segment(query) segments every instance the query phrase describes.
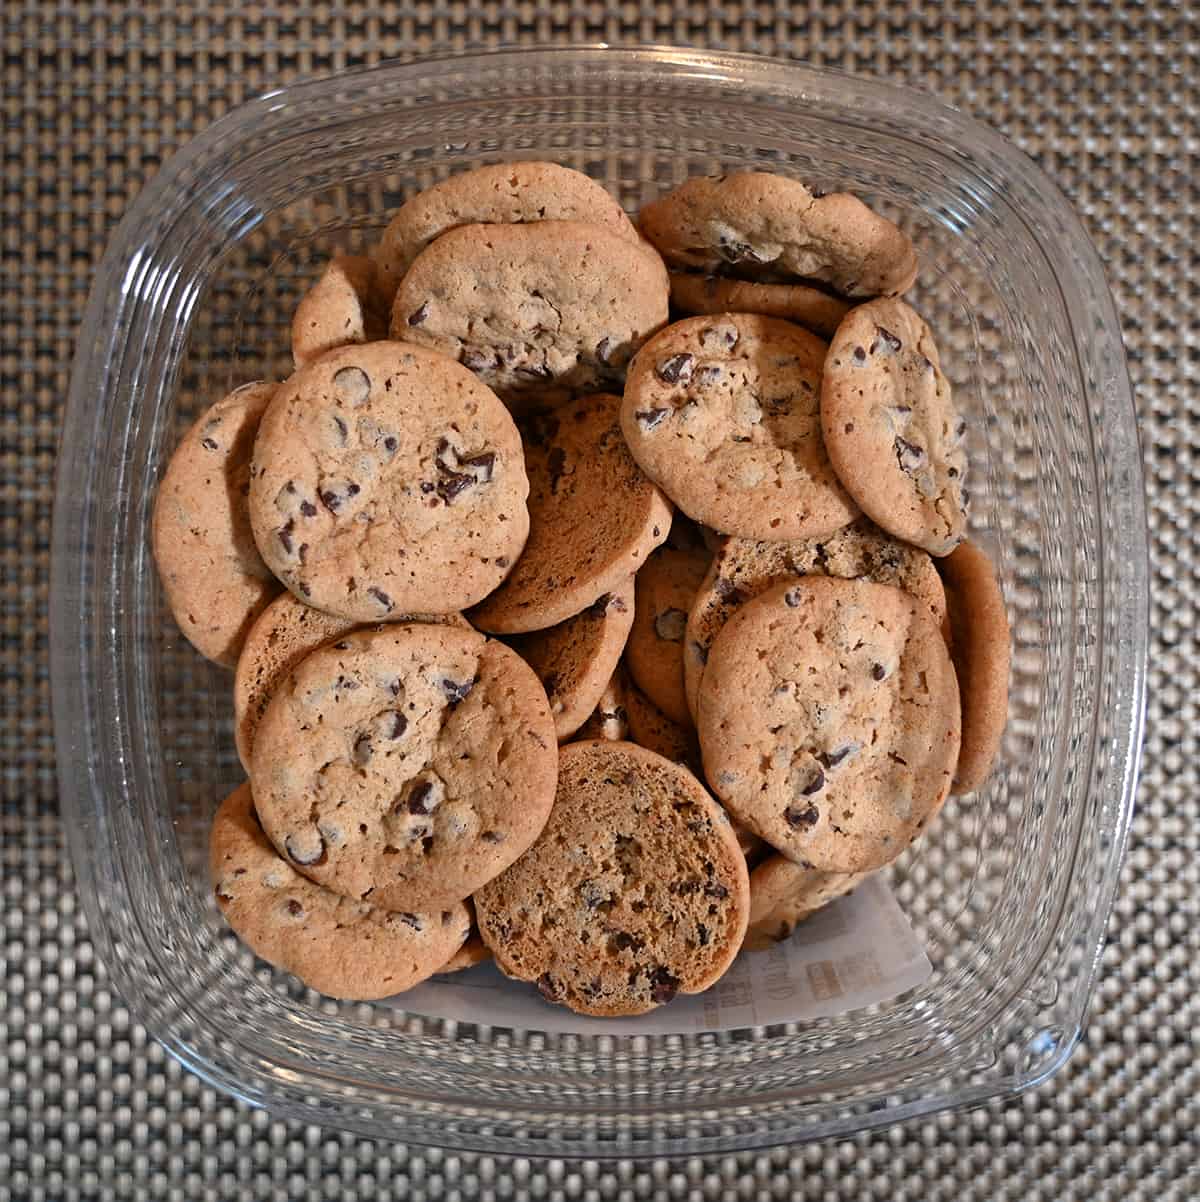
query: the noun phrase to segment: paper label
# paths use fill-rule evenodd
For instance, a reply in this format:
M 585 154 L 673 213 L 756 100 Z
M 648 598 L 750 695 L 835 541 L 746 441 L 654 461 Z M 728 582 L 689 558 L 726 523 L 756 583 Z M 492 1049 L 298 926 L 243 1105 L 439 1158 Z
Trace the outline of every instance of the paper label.
M 699 995 L 683 995 L 646 1015 L 617 1019 L 589 1018 L 546 1002 L 530 984 L 508 980 L 490 963 L 430 980 L 385 1003 L 416 1014 L 484 1025 L 577 1034 L 655 1035 L 736 1029 L 825 1017 L 890 999 L 923 983 L 933 971 L 924 950 L 886 883 L 876 876 L 800 924 L 789 939 L 758 952 L 743 952 L 716 986 Z

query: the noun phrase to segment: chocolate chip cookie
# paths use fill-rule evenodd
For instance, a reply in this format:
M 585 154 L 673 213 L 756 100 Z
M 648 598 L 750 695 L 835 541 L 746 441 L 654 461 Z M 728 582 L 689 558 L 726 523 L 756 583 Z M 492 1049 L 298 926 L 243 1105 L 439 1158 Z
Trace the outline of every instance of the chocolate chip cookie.
M 259 817 L 274 845 L 304 874 L 346 896 L 391 909 L 433 909 L 460 901 L 519 857 L 539 834 L 554 799 L 557 741 L 545 694 L 533 671 L 511 650 L 474 632 L 441 626 L 409 625 L 347 636 L 310 654 L 276 690 L 259 726 L 252 751 L 252 778 Z
M 764 950 L 791 936 L 798 923 L 830 902 L 850 892 L 867 877 L 869 873 L 833 873 L 802 866 L 780 854 L 773 854 L 756 866 L 750 873 L 750 914 L 743 947 L 747 950 Z
M 450 229 L 467 224 L 512 224 L 557 220 L 580 221 L 602 226 L 629 242 L 637 242 L 638 233 L 616 200 L 598 183 L 579 172 L 554 163 L 533 161 L 493 164 L 457 174 L 426 189 L 406 201 L 386 227 L 375 257 L 385 286 L 393 297 L 402 279 L 422 250 Z
M 480 629 L 505 634 L 545 629 L 581 612 L 604 594 L 620 589 L 653 549 L 665 540 L 671 523 L 671 506 L 633 460 L 618 425 L 619 397 L 599 394 L 579 399 L 555 411 L 532 418 L 525 424 L 525 462 L 530 483 L 529 508 L 531 526 L 528 544 L 505 582 L 472 612 L 469 619 Z
M 717 552 L 689 610 L 683 657 L 686 696 L 690 712 L 695 715 L 700 683 L 711 645 L 737 607 L 773 586 L 798 576 L 825 575 L 847 579 L 859 578 L 903 589 L 924 603 L 944 634 L 948 632 L 945 591 L 933 561 L 925 552 L 890 537 L 864 516 L 827 538 L 773 542 L 729 538 Z
M 400 993 L 432 975 L 463 945 L 470 928 L 470 916 L 461 902 L 432 912 L 393 912 L 342 896 L 302 876 L 277 853 L 262 831 L 253 809 L 250 784 L 243 784 L 224 801 L 215 816 L 210 839 L 210 876 L 221 912 L 237 935 L 262 959 L 300 978 L 309 987 L 336 999 L 373 1000 Z
M 301 602 L 285 591 L 262 612 L 248 633 L 237 663 L 234 686 L 235 738 L 239 757 L 246 770 L 250 771 L 251 751 L 257 727 L 276 687 L 312 651 L 359 628 L 356 622 L 324 613 Z M 470 628 L 460 614 L 426 615 L 405 614 L 397 618 L 396 622 L 426 622 Z
M 623 695 L 625 711 L 627 716 L 629 741 L 686 767 L 698 775 L 702 775 L 698 740 L 690 721 L 686 724 L 678 723 L 664 713 L 634 683 L 628 682 Z
M 639 215 L 641 230 L 671 265 L 712 273 L 724 270 L 751 279 L 819 281 L 848 298 L 898 294 L 912 285 L 917 271 L 917 256 L 908 236 L 849 193 L 818 196 L 798 181 L 770 173 L 748 172 L 713 178 L 692 178 L 659 200 L 644 206 Z
M 944 575 L 949 614 L 954 633 L 953 654 L 962 701 L 962 742 L 951 792 L 957 794 L 969 793 L 981 787 L 988 777 L 1000 745 L 1007 719 L 1010 660 L 1010 631 L 1002 595 L 991 561 L 977 545 L 967 540 L 939 563 Z
M 735 817 L 791 859 L 825 871 L 846 873 L 872 870 L 896 858 L 940 808 L 947 795 L 960 747 L 959 691 L 945 642 L 926 605 L 899 589 L 859 580 L 809 576 L 774 587 L 738 609 L 714 642 L 700 687 L 698 727 L 707 779 Z
M 326 351 L 337 347 L 374 341 L 387 337 L 388 309 L 382 300 L 373 262 L 368 257 L 339 255 L 332 260 L 316 283 L 301 300 L 294 315 L 291 330 L 292 355 L 295 365 L 299 368 Z
M 332 614 L 359 621 L 391 620 L 403 614 L 453 612 L 479 601 L 501 582 L 522 551 L 528 530 L 527 482 L 520 438 L 507 410 L 491 391 L 461 366 L 418 346 L 378 342 L 328 351 L 282 384 L 262 419 L 254 449 L 249 502 L 255 539 L 266 563 L 300 600 Z
M 825 345 L 811 333 L 787 322 L 748 313 L 686 319 L 665 329 L 643 347 L 629 369 L 620 421 L 631 452 L 643 469 L 688 516 L 719 531 L 748 538 L 779 539 L 826 536 L 851 521 L 859 511 L 836 476 L 825 449 L 818 412 Z
M 454 973 L 492 960 L 492 953 L 479 935 L 473 900 L 467 899 L 462 903 L 466 908 L 470 918 L 470 930 L 466 940 L 450 959 L 437 970 L 439 975 Z
M 281 588 L 255 546 L 246 503 L 252 448 L 260 420 L 277 387 L 274 383 L 256 382 L 241 386 L 206 410 L 187 432 L 169 461 L 156 497 L 152 526 L 153 553 L 168 605 L 183 635 L 204 657 L 230 668 L 235 664 L 248 628 Z
M 636 611 L 626 653 L 626 661 L 633 680 L 659 710 L 676 724 L 692 725 L 684 689 L 684 641 L 689 611 L 712 558 L 705 552 L 674 551 L 661 547 L 650 555 L 636 576 Z
M 643 1013 L 684 993 L 700 992 L 720 978 L 734 958 L 744 935 L 748 905 L 748 872 L 726 816 L 691 773 L 668 760 L 630 744 L 596 741 L 562 747 L 558 790 L 550 820 L 534 846 L 516 864 L 480 890 L 475 897 L 480 932 L 506 975 L 536 983 L 544 997 L 586 1015 L 629 1015 Z
M 624 651 L 634 619 L 634 586 L 632 577 L 612 593 L 605 593 L 579 614 L 547 629 L 512 637 L 510 644 L 535 671 L 547 693 L 558 739 L 561 743 L 577 731 L 597 707 Z
M 850 307 L 849 302 L 816 288 L 798 284 L 780 284 L 741 280 L 725 277 L 682 272 L 669 272 L 671 300 L 676 309 L 688 314 L 712 314 L 732 312 L 755 313 L 792 321 L 825 338 L 831 337 Z
M 596 706 L 592 713 L 576 733 L 576 741 L 600 739 L 611 741 L 623 741 L 628 738 L 629 730 L 625 699 L 628 684 L 623 667 L 619 666 L 606 685 Z
M 841 324 L 827 354 L 821 392 L 821 421 L 829 456 L 843 484 L 861 508 L 885 530 L 938 556 L 949 554 L 965 535 L 968 494 L 965 484 L 967 461 L 964 439 L 967 423 L 956 410 L 929 326 L 908 306 L 899 300 L 882 299 L 854 308 Z
M 617 386 L 632 355 L 667 321 L 669 287 L 665 267 L 653 249 L 602 226 L 574 221 L 543 221 L 525 225 L 470 225 L 453 229 L 428 246 L 417 258 L 399 286 L 392 310 L 391 337 L 424 345 L 462 362 L 515 409 L 525 409 L 534 400 Z

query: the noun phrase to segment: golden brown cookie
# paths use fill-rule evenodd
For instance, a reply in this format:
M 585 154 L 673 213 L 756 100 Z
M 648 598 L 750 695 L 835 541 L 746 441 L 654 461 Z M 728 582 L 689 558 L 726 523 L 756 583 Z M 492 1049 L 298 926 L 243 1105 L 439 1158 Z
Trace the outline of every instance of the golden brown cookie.
M 347 636 L 310 654 L 276 690 L 258 728 L 252 753 L 252 776 L 258 813 L 272 842 L 302 873 L 348 897 L 393 909 L 435 909 L 465 898 L 520 856 L 539 834 L 553 801 L 557 758 L 553 723 L 544 693 L 532 670 L 511 650 L 472 631 L 429 625 L 392 626 Z
M 748 871 L 725 814 L 688 770 L 631 744 L 599 741 L 569 744 L 561 749 L 559 786 L 549 823 L 528 854 L 474 896 L 481 933 L 507 975 L 536 983 L 543 996 L 587 1015 L 640 1014 L 673 999 L 679 993 L 697 993 L 715 983 L 730 965 L 743 939 L 748 909 Z
M 519 224 L 549 220 L 585 222 L 602 226 L 629 242 L 638 242 L 638 233 L 616 200 L 600 184 L 581 173 L 552 162 L 526 161 L 488 165 L 454 175 L 408 198 L 388 224 L 375 257 L 390 300 L 420 252 L 448 230 L 467 224 Z
M 575 734 L 575 741 L 586 741 L 598 739 L 609 741 L 626 741 L 629 731 L 625 699 L 628 682 L 623 668 L 619 666 L 605 687 L 593 712 Z
M 400 614 L 454 612 L 480 600 L 502 581 L 524 546 L 528 527 L 526 476 L 520 438 L 510 415 L 495 395 L 461 366 L 422 348 L 387 341 L 333 349 L 299 370 L 280 387 L 262 419 L 255 444 L 249 502 L 255 540 L 268 565 L 300 599 L 327 612 L 358 621 L 394 620 Z
M 695 730 L 690 721 L 683 724 L 677 722 L 663 712 L 633 682 L 627 682 L 623 694 L 625 712 L 627 717 L 629 741 L 686 767 L 698 776 L 702 776 L 699 746 Z
M 963 543 L 941 562 L 954 637 L 953 654 L 962 701 L 962 743 L 951 792 L 959 795 L 979 789 L 987 779 L 999 749 L 1008 716 L 1008 684 L 1011 653 L 1009 625 L 1000 588 L 991 562 L 978 546 L 969 541 Z
M 203 656 L 225 666 L 234 666 L 249 626 L 281 588 L 255 547 L 247 507 L 251 454 L 261 417 L 278 386 L 261 381 L 239 387 L 205 411 L 187 432 L 169 461 L 155 500 L 152 528 L 153 553 L 168 604 L 182 633 Z
M 255 732 L 276 687 L 312 651 L 361 627 L 355 621 L 326 614 L 299 601 L 285 591 L 263 611 L 248 632 L 236 668 L 234 686 L 235 737 L 239 758 L 248 772 Z M 426 622 L 470 628 L 460 614 L 414 615 L 397 617 L 398 622 Z
M 300 875 L 271 845 L 255 816 L 249 783 L 241 785 L 223 802 L 214 819 L 210 839 L 210 874 L 219 908 L 237 935 L 262 959 L 299 977 L 309 987 L 336 999 L 373 1000 L 400 993 L 437 972 L 463 944 L 470 927 L 470 916 L 461 902 L 433 912 L 393 912 L 341 896 Z
M 625 367 L 638 348 L 667 321 L 669 288 L 665 267 L 653 248 L 631 241 L 606 227 L 571 221 L 544 221 L 530 224 L 461 226 L 441 236 L 419 255 L 398 287 L 391 318 L 391 337 L 420 344 L 462 362 L 518 411 L 549 393 L 560 399 L 575 393 L 619 386 Z
M 577 399 L 566 406 L 527 422 L 524 429 L 526 466 L 530 483 L 529 508 L 531 527 L 527 546 L 503 585 L 472 611 L 469 619 L 480 629 L 501 634 L 521 633 L 556 625 L 593 604 L 600 595 L 620 589 L 653 549 L 665 540 L 671 523 L 671 508 L 657 487 L 638 468 L 623 441 L 618 423 L 619 397 L 599 394 Z
M 768 283 L 684 272 L 669 272 L 672 304 L 682 312 L 696 315 L 735 312 L 755 313 L 791 321 L 826 339 L 832 337 L 851 304 L 819 289 L 799 284 Z
M 562 742 L 575 734 L 597 707 L 624 651 L 634 617 L 634 586 L 631 578 L 619 589 L 604 594 L 579 614 L 547 629 L 511 637 L 510 644 L 535 671 L 547 693 L 558 739 Z
M 752 279 L 820 281 L 845 296 L 862 297 L 899 294 L 912 285 L 917 273 L 917 257 L 908 236 L 847 192 L 818 196 L 798 181 L 770 173 L 746 172 L 716 177 L 693 177 L 661 199 L 643 207 L 639 216 L 641 230 L 671 265 L 707 272 L 726 271 Z
M 865 516 L 827 538 L 773 542 L 728 538 L 717 551 L 689 611 L 683 661 L 688 710 L 694 715 L 704 668 L 711 645 L 731 615 L 739 606 L 777 584 L 805 575 L 826 575 L 848 579 L 860 578 L 901 588 L 925 603 L 944 634 L 948 633 L 945 593 L 937 570 L 928 554 L 884 533 Z
M 701 682 L 698 727 L 707 778 L 733 815 L 789 858 L 829 872 L 857 872 L 875 869 L 896 858 L 937 812 L 947 796 L 959 750 L 960 720 L 958 688 L 944 639 L 924 604 L 898 589 L 865 581 L 809 576 L 771 588 L 739 609 L 716 638 Z
M 858 509 L 836 476 L 825 449 L 818 412 L 825 345 L 812 334 L 791 323 L 750 313 L 689 318 L 665 329 L 643 347 L 630 367 L 621 410 L 621 427 L 635 461 L 689 517 L 722 532 L 748 538 L 783 539 L 826 536 L 857 517 Z
M 743 947 L 747 950 L 764 950 L 789 937 L 798 923 L 833 900 L 849 893 L 871 873 L 832 873 L 798 865 L 781 854 L 771 854 L 750 872 L 750 915 Z
M 965 536 L 968 494 L 965 484 L 967 461 L 964 440 L 967 425 L 955 406 L 929 327 L 911 308 L 899 300 L 882 299 L 852 309 L 838 329 L 827 354 L 821 390 L 821 421 L 828 455 L 843 485 L 857 503 L 881 528 L 936 555 L 947 555 Z
M 626 653 L 626 661 L 634 683 L 675 724 L 691 725 L 691 720 L 684 689 L 684 641 L 689 612 L 706 573 L 711 558 L 707 551 L 687 552 L 660 548 L 648 557 L 636 576 L 636 611 Z
M 339 255 L 334 257 L 318 280 L 301 300 L 294 315 L 291 330 L 292 355 L 296 367 L 302 366 L 326 351 L 337 347 L 374 341 L 387 337 L 388 311 L 380 297 L 374 265 L 370 259 L 362 256 Z

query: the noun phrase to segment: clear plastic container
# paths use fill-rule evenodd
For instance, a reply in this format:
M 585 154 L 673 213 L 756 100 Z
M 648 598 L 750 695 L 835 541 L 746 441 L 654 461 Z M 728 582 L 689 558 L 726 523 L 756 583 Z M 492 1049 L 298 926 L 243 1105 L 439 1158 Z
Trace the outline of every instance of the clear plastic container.
M 52 663 L 62 805 L 81 897 L 101 958 L 135 1016 L 178 1060 L 210 1082 L 277 1114 L 417 1144 L 561 1155 L 700 1154 L 838 1135 L 1023 1089 L 1063 1064 L 1080 1032 L 1129 824 L 1141 741 L 1147 643 L 1147 546 L 1137 434 L 1118 323 L 1097 255 L 1062 195 L 1027 158 L 991 131 L 922 94 L 841 74 L 749 57 L 661 49 L 512 52 L 371 70 L 273 92 L 221 119 L 166 163 L 122 221 L 97 275 L 79 342 L 61 454 L 53 548 Z M 156 480 L 185 422 L 234 383 L 289 371 L 287 324 L 297 296 L 330 249 L 370 246 L 385 214 L 413 190 L 470 165 L 521 157 L 553 158 L 604 180 L 630 210 L 691 174 L 760 167 L 859 192 L 906 225 L 924 263 L 913 301 L 933 322 L 958 399 L 970 416 L 975 533 L 995 553 L 1013 626 L 1012 706 L 999 769 L 979 795 L 951 802 L 926 836 L 892 871 L 892 882 L 935 967 L 927 983 L 887 1004 L 809 1023 L 690 1036 L 588 1037 L 444 1022 L 377 1006 L 326 1001 L 254 960 L 222 924 L 206 878 L 207 821 L 239 774 L 231 732 L 230 675 L 204 663 L 180 638 L 164 608 L 149 553 L 148 522 Z

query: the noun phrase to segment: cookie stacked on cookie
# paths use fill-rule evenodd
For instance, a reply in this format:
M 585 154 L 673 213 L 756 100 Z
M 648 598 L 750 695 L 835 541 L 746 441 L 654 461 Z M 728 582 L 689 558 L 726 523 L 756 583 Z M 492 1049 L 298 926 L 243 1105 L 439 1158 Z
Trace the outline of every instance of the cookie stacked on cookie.
M 183 632 L 208 658 L 233 667 L 237 751 L 250 777 L 217 811 L 211 838 L 214 896 L 232 928 L 261 956 L 332 996 L 375 999 L 488 957 L 556 1003 L 593 1015 L 635 1014 L 713 985 L 739 953 L 787 936 L 798 921 L 895 859 L 931 821 L 951 791 L 977 788 L 987 776 L 1005 724 L 1008 640 L 1001 597 L 987 559 L 967 543 L 966 436 L 927 324 L 897 296 L 914 282 L 917 256 L 903 231 L 847 193 L 821 197 L 796 181 L 760 173 L 692 180 L 642 210 L 637 228 L 600 184 L 555 163 L 515 163 L 464 172 L 408 199 L 370 257 L 337 256 L 301 302 L 292 325 L 293 376 L 240 389 L 200 418 L 172 458 L 155 507 L 154 548 L 167 600 Z

